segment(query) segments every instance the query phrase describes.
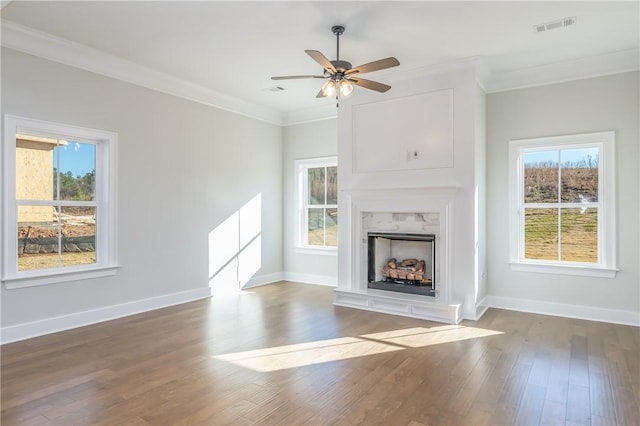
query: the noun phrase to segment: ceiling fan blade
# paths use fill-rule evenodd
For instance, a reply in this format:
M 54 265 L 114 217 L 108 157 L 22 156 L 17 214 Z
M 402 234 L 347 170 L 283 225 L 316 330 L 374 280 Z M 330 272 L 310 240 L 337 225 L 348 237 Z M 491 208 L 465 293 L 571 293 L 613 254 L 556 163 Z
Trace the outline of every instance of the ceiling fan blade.
M 373 81 L 360 78 L 350 77 L 348 81 L 359 86 L 372 90 L 384 93 L 389 90 L 391 86 L 381 83 Z
M 271 77 L 272 80 L 278 80 L 297 79 L 318 78 L 322 78 L 322 79 L 326 78 L 324 76 L 312 75 L 299 75 L 295 76 L 281 76 Z
M 322 89 L 317 93 L 316 98 L 322 98 L 327 97 L 323 90 Z
M 361 74 L 389 68 L 394 67 L 400 65 L 399 61 L 393 57 L 383 59 L 379 60 L 369 63 L 352 68 L 346 71 L 344 75 L 351 75 L 357 73 Z
M 324 56 L 321 52 L 313 50 L 304 50 L 308 55 L 318 63 L 328 72 L 332 75 L 336 74 L 336 70 L 332 63 Z

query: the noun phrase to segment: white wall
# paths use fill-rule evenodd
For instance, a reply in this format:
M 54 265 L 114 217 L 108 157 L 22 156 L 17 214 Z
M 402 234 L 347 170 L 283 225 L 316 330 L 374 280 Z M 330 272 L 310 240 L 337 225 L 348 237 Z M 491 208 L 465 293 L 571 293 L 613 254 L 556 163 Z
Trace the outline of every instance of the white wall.
M 283 149 L 283 200 L 284 206 L 283 217 L 284 221 L 283 228 L 284 265 L 285 277 L 290 280 L 319 284 L 332 285 L 337 285 L 337 254 L 322 255 L 303 253 L 296 249 L 295 244 L 296 237 L 295 232 L 297 217 L 297 205 L 294 160 L 333 156 L 337 156 L 337 119 L 330 119 L 315 122 L 285 127 L 283 133 L 284 142 Z M 343 218 L 339 212 L 339 225 Z
M 254 279 L 282 275 L 282 131 L 280 127 L 73 68 L 6 49 L 2 49 L 2 113 L 118 132 L 118 184 L 119 262 L 122 266 L 115 277 L 12 290 L 2 289 L 2 328 L 87 312 L 158 297 L 169 302 L 167 295 L 184 294 L 184 298 L 207 294 L 209 282 L 208 235 L 217 226 L 257 195 L 261 194 L 261 265 Z M 154 306 L 153 301 L 144 306 Z
M 640 323 L 639 244 L 639 175 L 639 73 L 633 72 L 610 76 L 493 94 L 488 95 L 488 140 L 487 144 L 489 288 L 492 305 L 619 322 Z M 617 195 L 617 253 L 619 272 L 615 279 L 583 277 L 572 277 L 511 271 L 509 267 L 508 200 L 508 141 L 514 139 L 593 132 L 614 130 L 616 134 Z

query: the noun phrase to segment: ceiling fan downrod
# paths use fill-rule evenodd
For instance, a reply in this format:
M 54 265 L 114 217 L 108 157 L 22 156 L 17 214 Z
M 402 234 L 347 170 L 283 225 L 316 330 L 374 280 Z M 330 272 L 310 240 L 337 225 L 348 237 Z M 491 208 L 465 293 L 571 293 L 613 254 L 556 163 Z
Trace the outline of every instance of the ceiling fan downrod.
M 344 33 L 345 27 L 340 25 L 336 25 L 331 28 L 333 34 L 336 35 L 337 40 L 336 57 L 336 61 L 339 61 L 339 37 Z

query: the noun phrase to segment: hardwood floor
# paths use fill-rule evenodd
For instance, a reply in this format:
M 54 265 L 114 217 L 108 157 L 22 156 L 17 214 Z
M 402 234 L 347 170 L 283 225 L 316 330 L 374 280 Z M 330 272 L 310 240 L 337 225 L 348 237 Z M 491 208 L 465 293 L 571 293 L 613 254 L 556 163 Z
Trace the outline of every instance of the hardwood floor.
M 331 306 L 332 288 L 284 282 L 255 289 L 235 298 L 213 298 L 1 346 L 1 425 L 148 425 L 229 424 L 318 425 L 322 424 L 409 425 L 640 425 L 640 328 L 490 309 L 479 322 L 467 321 L 458 326 Z

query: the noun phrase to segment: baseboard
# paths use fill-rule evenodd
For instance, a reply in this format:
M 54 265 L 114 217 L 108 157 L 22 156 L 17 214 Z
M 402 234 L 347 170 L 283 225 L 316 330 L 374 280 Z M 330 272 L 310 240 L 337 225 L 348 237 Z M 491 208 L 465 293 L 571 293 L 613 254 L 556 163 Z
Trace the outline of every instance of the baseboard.
M 284 280 L 289 281 L 298 282 L 308 284 L 313 284 L 333 287 L 337 287 L 338 281 L 336 276 L 328 276 L 312 274 L 307 274 L 288 272 L 284 272 Z
M 635 326 L 640 326 L 640 312 L 610 309 L 580 305 L 565 304 L 525 299 L 496 296 L 491 295 L 487 297 L 489 307 L 526 312 L 587 320 Z
M 472 315 L 468 317 L 464 317 L 464 319 L 475 321 L 478 321 L 484 314 L 488 309 L 489 307 L 488 296 L 484 296 L 480 301 L 475 304 L 475 308 Z
M 252 277 L 242 288 L 243 290 L 251 288 L 270 284 L 284 280 L 284 273 L 279 272 L 275 273 L 262 275 Z
M 170 306 L 207 298 L 211 296 L 211 288 L 207 287 L 159 296 L 107 307 L 56 317 L 0 328 L 0 344 L 4 344 L 62 331 L 123 317 Z

